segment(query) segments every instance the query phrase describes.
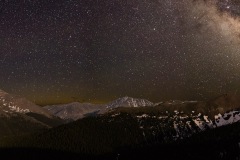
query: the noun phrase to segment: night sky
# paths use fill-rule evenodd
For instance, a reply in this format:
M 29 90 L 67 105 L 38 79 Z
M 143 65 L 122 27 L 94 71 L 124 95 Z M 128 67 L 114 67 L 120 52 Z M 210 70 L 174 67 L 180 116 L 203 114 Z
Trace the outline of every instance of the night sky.
M 187 100 L 201 100 L 225 93 L 234 92 L 240 93 L 240 0 L 234 0 L 0 0 L 0 88 L 8 92 L 23 96 L 39 104 L 62 103 L 73 101 L 103 103 L 124 96 L 128 96 L 147 99 L 154 102 L 172 99 Z

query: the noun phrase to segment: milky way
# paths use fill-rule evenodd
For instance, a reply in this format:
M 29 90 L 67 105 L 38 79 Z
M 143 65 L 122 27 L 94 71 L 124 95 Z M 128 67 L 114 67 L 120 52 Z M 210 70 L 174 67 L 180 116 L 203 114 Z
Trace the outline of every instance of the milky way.
M 158 101 L 172 99 L 194 99 L 199 100 L 230 92 L 240 92 L 240 2 L 236 0 L 125 0 L 29 0 L 22 1 L 6 0 L 0 2 L 0 88 L 9 92 L 22 95 L 40 104 L 55 103 L 62 103 L 71 101 L 90 102 L 105 102 L 123 96 L 146 98 L 152 101 Z

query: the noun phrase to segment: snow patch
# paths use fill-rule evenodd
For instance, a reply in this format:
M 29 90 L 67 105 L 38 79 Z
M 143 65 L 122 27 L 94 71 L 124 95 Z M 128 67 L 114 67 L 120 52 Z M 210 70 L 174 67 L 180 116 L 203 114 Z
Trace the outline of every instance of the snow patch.
M 226 125 L 234 123 L 240 121 L 240 112 L 238 111 L 232 111 L 228 113 L 226 113 L 222 115 L 221 114 L 215 115 L 215 123 L 217 127 Z
M 137 118 L 145 118 L 150 117 L 146 114 L 144 114 L 140 116 L 137 116 Z

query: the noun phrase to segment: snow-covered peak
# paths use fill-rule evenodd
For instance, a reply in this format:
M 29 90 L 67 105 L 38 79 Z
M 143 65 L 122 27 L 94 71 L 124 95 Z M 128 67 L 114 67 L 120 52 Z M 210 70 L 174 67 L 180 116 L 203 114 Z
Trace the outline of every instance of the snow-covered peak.
M 47 117 L 52 117 L 52 116 L 48 111 L 33 103 L 24 98 L 14 95 L 8 93 L 2 90 L 0 90 L 0 114 L 7 113 L 21 113 L 23 114 L 28 113 L 30 112 L 39 114 L 43 115 Z
M 145 99 L 140 99 L 129 97 L 123 97 L 118 99 L 117 99 L 113 101 L 106 105 L 106 108 L 110 108 L 125 107 L 139 107 L 152 106 L 155 104 Z
M 52 105 L 43 107 L 43 108 L 48 110 L 48 111 L 56 116 L 61 118 L 64 119 L 69 119 L 76 120 L 82 118 L 87 114 L 93 113 L 95 112 L 99 112 L 103 107 L 102 105 L 98 105 L 89 103 L 85 103 L 74 102 L 66 104 Z

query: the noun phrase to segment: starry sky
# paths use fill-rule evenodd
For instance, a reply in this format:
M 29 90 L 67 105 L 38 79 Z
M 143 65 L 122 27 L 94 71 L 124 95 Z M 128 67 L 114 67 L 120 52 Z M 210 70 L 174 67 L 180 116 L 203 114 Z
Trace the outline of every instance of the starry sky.
M 0 88 L 8 92 L 20 95 L 42 105 L 75 101 L 98 103 L 104 103 L 123 96 L 128 96 L 147 99 L 154 102 L 172 99 L 187 100 L 201 100 L 228 92 L 240 92 L 240 0 L 0 0 Z

